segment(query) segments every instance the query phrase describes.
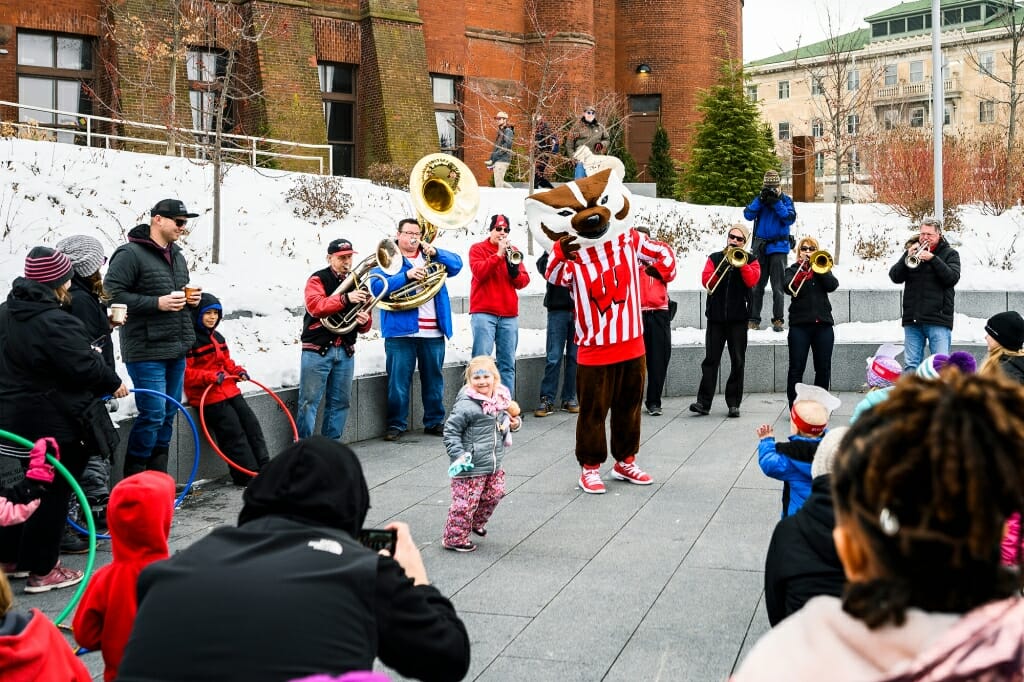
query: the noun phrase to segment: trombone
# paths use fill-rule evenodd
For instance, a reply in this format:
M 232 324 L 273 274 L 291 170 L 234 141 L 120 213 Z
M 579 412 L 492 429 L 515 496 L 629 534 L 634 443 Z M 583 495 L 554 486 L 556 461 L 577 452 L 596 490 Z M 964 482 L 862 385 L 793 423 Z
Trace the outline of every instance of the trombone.
M 708 296 L 714 294 L 722 280 L 727 273 L 730 267 L 738 269 L 746 265 L 750 259 L 750 254 L 740 247 L 728 247 L 724 253 L 724 257 L 715 270 L 709 282 L 714 282 L 706 288 Z
M 798 297 L 803 285 L 806 280 L 801 280 L 795 289 L 793 287 L 794 281 L 803 273 L 810 271 L 820 275 L 828 273 L 832 268 L 834 264 L 834 260 L 830 253 L 824 250 L 815 250 L 806 261 L 802 261 L 790 283 L 787 286 L 793 297 Z

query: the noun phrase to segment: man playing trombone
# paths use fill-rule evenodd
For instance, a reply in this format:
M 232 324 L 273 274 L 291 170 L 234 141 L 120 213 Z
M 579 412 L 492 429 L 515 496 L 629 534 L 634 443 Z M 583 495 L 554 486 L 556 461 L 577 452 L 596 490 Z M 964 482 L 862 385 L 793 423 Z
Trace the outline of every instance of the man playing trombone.
M 729 418 L 740 417 L 739 407 L 742 400 L 744 369 L 749 317 L 751 313 L 751 290 L 758 282 L 761 272 L 760 263 L 745 250 L 750 234 L 744 224 L 734 224 L 729 228 L 726 249 L 709 254 L 701 280 L 707 292 L 706 317 L 706 355 L 701 367 L 702 375 L 695 402 L 688 408 L 699 416 L 709 414 L 717 384 L 722 351 L 728 343 L 731 366 L 725 392 Z
M 498 214 L 490 217 L 488 237 L 470 248 L 468 256 L 472 275 L 470 294 L 470 314 L 473 339 L 472 356 L 489 355 L 496 349 L 496 362 L 502 382 L 515 398 L 516 354 L 518 339 L 518 314 L 519 304 L 517 290 L 524 288 L 529 282 L 529 275 L 522 263 L 522 252 L 511 245 L 509 239 L 511 226 L 506 215 Z
M 355 345 L 358 334 L 368 332 L 371 326 L 370 310 L 355 311 L 356 328 L 342 333 L 334 332 L 323 322 L 325 318 L 363 306 L 372 296 L 363 289 L 353 287 L 346 291 L 339 291 L 340 286 L 351 270 L 354 252 L 352 244 L 348 239 L 335 239 L 328 244 L 327 253 L 328 266 L 312 274 L 307 281 L 304 293 L 306 311 L 301 336 L 302 347 L 297 416 L 296 423 L 299 439 L 311 436 L 315 428 L 320 403 L 326 393 L 325 411 L 320 433 L 327 438 L 340 439 L 344 431 L 350 404 L 350 391 L 353 378 Z
M 834 341 L 832 310 L 828 294 L 838 289 L 838 280 L 832 272 L 833 259 L 830 254 L 819 249 L 818 241 L 806 235 L 798 243 L 797 254 L 798 260 L 785 270 L 786 294 L 792 297 L 789 310 L 787 396 L 791 408 L 796 397 L 796 383 L 802 382 L 809 352 L 813 352 L 814 385 L 829 390 L 831 363 Z
M 893 283 L 904 284 L 902 323 L 905 337 L 905 371 L 915 370 L 925 356 L 925 342 L 929 346 L 928 354 L 949 354 L 954 311 L 955 286 L 960 277 L 960 256 L 942 236 L 940 221 L 935 218 L 929 217 L 922 220 L 918 237 L 908 242 L 906 251 L 890 269 L 889 276 Z

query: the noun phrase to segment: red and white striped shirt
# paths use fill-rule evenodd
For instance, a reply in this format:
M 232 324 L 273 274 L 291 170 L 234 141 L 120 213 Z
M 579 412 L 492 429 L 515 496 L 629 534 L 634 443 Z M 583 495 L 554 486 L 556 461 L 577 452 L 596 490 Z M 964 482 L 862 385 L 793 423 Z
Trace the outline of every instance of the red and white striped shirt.
M 584 365 L 606 365 L 630 360 L 645 354 L 638 274 L 638 254 L 650 261 L 667 282 L 674 278 L 676 266 L 674 253 L 668 245 L 650 240 L 643 234 L 630 230 L 598 245 L 581 248 L 572 260 L 565 260 L 559 243 L 555 243 L 545 277 L 553 284 L 568 287 L 573 291 L 576 325 L 575 339 L 578 346 L 577 363 Z

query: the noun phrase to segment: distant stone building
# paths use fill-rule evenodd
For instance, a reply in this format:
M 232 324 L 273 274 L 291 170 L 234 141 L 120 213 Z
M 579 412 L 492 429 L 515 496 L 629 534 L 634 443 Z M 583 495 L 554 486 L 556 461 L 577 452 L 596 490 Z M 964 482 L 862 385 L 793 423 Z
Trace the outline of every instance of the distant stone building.
M 828 63 L 840 52 L 850 55 L 840 87 L 850 92 L 865 88 L 858 110 L 846 112 L 841 126 L 852 138 L 899 127 L 931 130 L 932 64 L 931 0 L 906 1 L 863 19 L 869 26 L 744 65 L 749 78 L 748 96 L 761 105 L 762 117 L 772 125 L 778 154 L 784 161 L 783 176 L 791 175 L 792 138 L 801 135 L 820 140 L 829 133 L 828 110 L 825 101 L 835 87 L 827 81 L 837 73 Z M 1024 8 L 1006 0 L 942 0 L 942 76 L 944 84 L 944 125 L 948 133 L 965 136 L 1006 128 L 1008 88 L 996 80 L 1010 81 L 1010 41 L 1006 24 L 1024 22 Z M 863 173 L 863 156 L 854 143 L 841 168 L 845 193 L 855 200 L 863 197 L 856 184 L 871 181 Z M 819 195 L 823 184 L 826 200 L 835 192 L 834 163 L 819 149 L 808 164 L 818 178 Z M 1019 88 L 1023 86 L 1023 73 L 1017 75 Z
M 742 0 L 708 3 L 695 0 L 399 0 L 235 0 L 229 3 L 201 0 L 0 0 L 0 99 L 72 112 L 92 113 L 211 131 L 220 99 L 217 77 L 230 65 L 246 91 L 261 93 L 261 97 L 245 99 L 242 91 L 225 117 L 231 132 L 312 143 L 331 143 L 335 173 L 362 176 L 373 161 L 410 165 L 422 155 L 442 149 L 462 157 L 481 178 L 492 143 L 495 111 L 509 110 L 521 141 L 526 137 L 546 54 L 574 52 L 580 57 L 568 67 L 547 119 L 557 126 L 568 121 L 596 99 L 612 102 L 625 123 L 627 146 L 643 166 L 658 122 L 664 125 L 678 157 L 686 147 L 697 115 L 698 92 L 716 80 L 720 59 L 741 55 Z M 177 25 L 183 51 L 172 80 L 168 68 L 153 70 L 152 65 L 173 42 Z M 256 43 L 234 41 L 232 30 L 265 22 L 270 27 L 265 38 Z M 233 11 L 196 32 L 194 19 L 210 13 L 210 6 Z M 45 119 L 48 114 L 0 107 L 0 118 Z M 112 38 L 109 31 L 133 32 L 131 41 Z

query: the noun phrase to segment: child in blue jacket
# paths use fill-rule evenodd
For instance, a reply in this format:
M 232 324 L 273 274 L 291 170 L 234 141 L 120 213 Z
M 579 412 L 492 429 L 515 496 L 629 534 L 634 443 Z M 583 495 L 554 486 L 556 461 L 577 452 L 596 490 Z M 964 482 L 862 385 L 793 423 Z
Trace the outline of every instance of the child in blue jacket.
M 762 471 L 769 477 L 783 481 L 782 518 L 798 511 L 810 494 L 812 481 L 811 468 L 817 447 L 827 430 L 830 414 L 842 403 L 822 388 L 801 383 L 796 386 L 797 397 L 790 412 L 791 434 L 788 442 L 779 443 L 775 440 L 772 426 L 764 423 L 755 430 L 760 440 L 758 447 L 758 460 Z

